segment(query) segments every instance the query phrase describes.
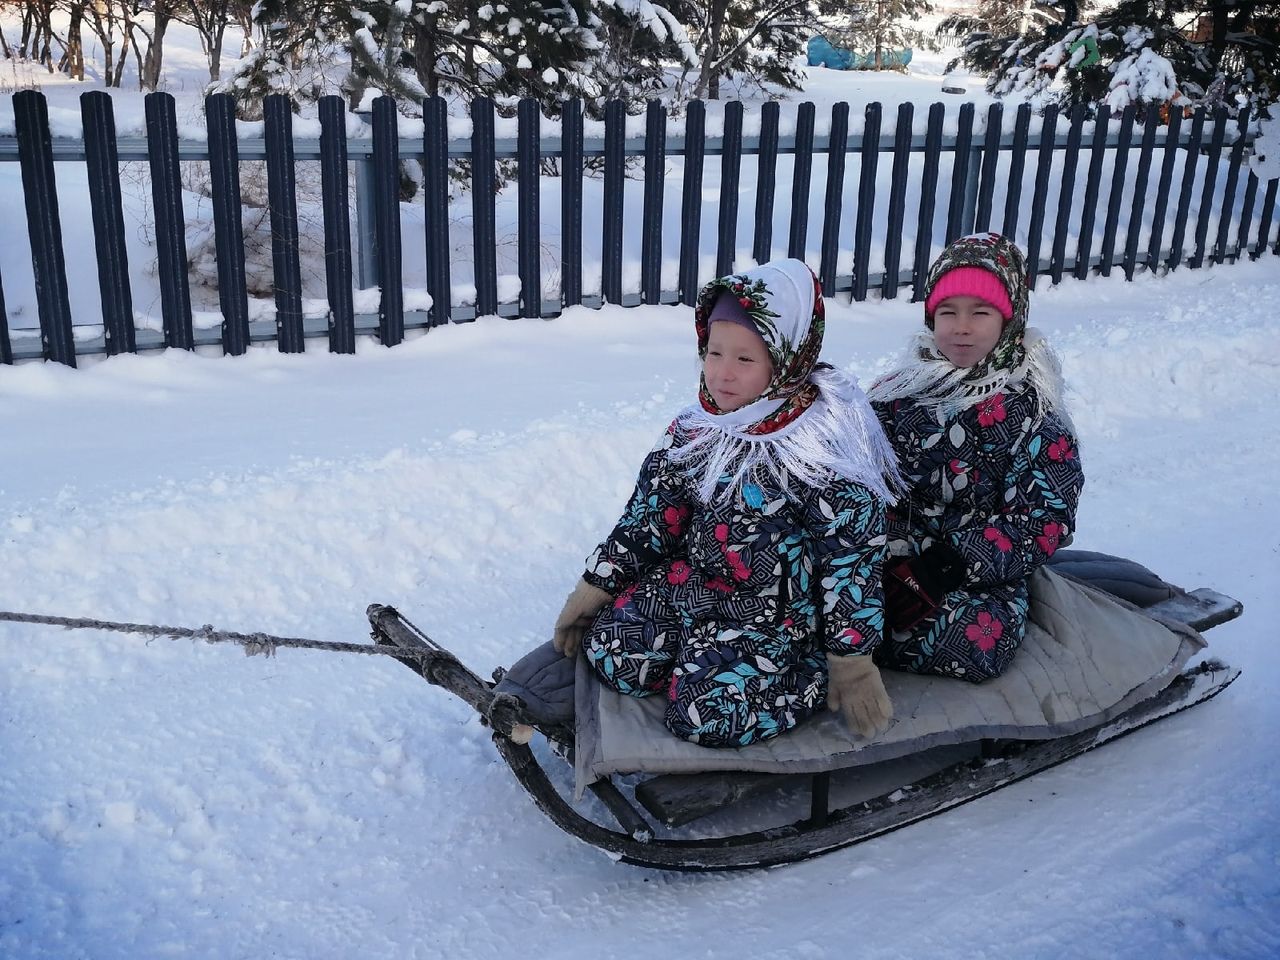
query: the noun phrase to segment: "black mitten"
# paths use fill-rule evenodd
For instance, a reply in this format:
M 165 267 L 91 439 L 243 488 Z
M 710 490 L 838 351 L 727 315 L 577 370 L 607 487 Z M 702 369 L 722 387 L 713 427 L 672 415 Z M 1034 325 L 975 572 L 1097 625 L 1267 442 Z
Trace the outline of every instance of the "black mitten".
M 884 576 L 886 618 L 891 629 L 897 631 L 909 629 L 936 610 L 943 597 L 964 583 L 965 563 L 963 556 L 946 543 L 936 542 L 916 557 L 905 560 L 887 570 Z

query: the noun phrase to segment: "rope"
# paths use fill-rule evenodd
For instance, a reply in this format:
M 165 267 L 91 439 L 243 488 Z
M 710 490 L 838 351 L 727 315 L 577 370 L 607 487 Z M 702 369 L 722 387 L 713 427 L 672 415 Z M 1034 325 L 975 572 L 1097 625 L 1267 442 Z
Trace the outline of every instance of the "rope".
M 0 621 L 58 626 L 68 629 L 85 629 L 163 637 L 174 639 L 187 638 L 203 640 L 208 643 L 230 642 L 242 646 L 246 656 L 262 655 L 271 658 L 280 647 L 298 648 L 426 660 L 431 654 L 425 651 L 417 651 L 396 646 L 312 640 L 306 638 L 284 637 L 258 632 L 250 634 L 217 630 L 210 623 L 196 628 L 118 622 L 88 618 L 78 618 L 0 611 Z M 401 622 L 434 651 L 441 648 L 401 617 Z

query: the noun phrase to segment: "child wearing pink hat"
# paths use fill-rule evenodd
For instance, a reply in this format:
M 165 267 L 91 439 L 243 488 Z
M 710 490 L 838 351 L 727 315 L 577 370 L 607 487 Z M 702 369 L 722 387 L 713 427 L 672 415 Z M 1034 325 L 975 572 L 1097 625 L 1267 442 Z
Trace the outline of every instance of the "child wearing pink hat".
M 740 747 L 784 733 L 826 706 L 843 713 L 850 729 L 868 737 L 887 726 L 892 710 L 871 653 L 883 637 L 882 568 L 885 552 L 885 508 L 898 482 L 893 452 L 864 394 L 849 377 L 818 360 L 826 321 L 819 283 L 804 262 L 788 258 L 714 280 L 700 292 L 694 318 L 702 373 L 696 401 L 679 414 L 641 466 L 634 492 L 614 529 L 588 558 L 585 571 L 556 621 L 555 648 L 575 657 L 580 648 L 601 683 L 628 696 L 665 698 L 664 724 L 677 736 L 705 746 Z
M 1063 405 L 1060 366 L 1040 333 L 1026 326 L 1029 302 L 1023 254 L 1011 241 L 994 233 L 959 238 L 943 251 L 926 278 L 925 330 L 914 339 L 905 363 L 874 384 L 868 393 L 898 457 L 909 492 L 889 513 L 889 557 L 885 574 L 887 637 L 876 651 L 877 662 L 886 667 L 980 681 L 1000 675 L 1012 659 L 1025 633 L 1029 574 L 1071 536 L 1084 479 L 1073 429 Z

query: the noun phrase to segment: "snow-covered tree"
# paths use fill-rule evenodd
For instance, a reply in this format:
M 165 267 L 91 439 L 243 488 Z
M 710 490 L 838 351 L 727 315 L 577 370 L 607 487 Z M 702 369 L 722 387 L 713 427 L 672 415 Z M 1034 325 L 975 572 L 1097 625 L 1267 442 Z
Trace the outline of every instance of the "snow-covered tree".
M 982 33 L 997 38 L 1013 38 L 1034 29 L 1043 29 L 1063 21 L 1064 11 L 1057 7 L 1031 0 L 979 0 L 976 9 L 965 8 L 950 14 L 941 21 L 936 32 L 941 37 L 962 41 L 972 34 Z
M 1113 107 L 1147 103 L 1192 105 L 1221 102 L 1233 107 L 1239 95 L 1256 105 L 1271 103 L 1280 95 L 1280 3 L 1251 0 L 1124 0 L 1084 24 L 1066 20 L 1059 24 L 1036 27 L 1019 36 L 997 36 L 987 31 L 969 34 L 960 59 L 972 69 L 989 74 L 988 90 L 999 96 L 1021 96 L 1041 103 L 1056 102 L 1060 105 L 1107 103 Z
M 368 0 L 339 5 L 324 0 L 260 0 L 257 17 L 265 42 L 248 58 L 235 78 L 222 87 L 250 97 L 284 87 L 298 97 L 327 91 L 318 88 L 316 71 L 305 69 L 318 62 L 351 61 L 340 87 L 354 106 L 370 88 L 391 94 L 407 106 L 435 94 L 455 95 L 466 101 L 482 95 L 494 97 L 505 111 L 519 97 L 535 97 L 551 115 L 566 98 L 582 97 L 595 114 L 606 97 L 638 100 L 661 85 L 665 63 L 687 61 L 693 56 L 691 44 L 679 21 L 664 7 L 649 0 L 527 0 L 519 4 L 488 0 Z
M 796 64 L 814 30 L 819 12 L 831 5 L 828 0 L 678 0 L 669 5 L 671 10 L 687 28 L 697 55 L 697 63 L 693 70 L 692 93 L 696 98 L 719 99 L 722 79 L 757 85 L 773 84 L 788 89 L 798 89 L 804 74 Z
M 833 45 L 871 56 L 873 68 L 878 70 L 893 66 L 896 61 L 891 55 L 903 49 L 933 48 L 935 44 L 931 36 L 916 26 L 920 18 L 933 12 L 933 6 L 925 0 L 857 0 L 846 7 L 830 21 L 831 25 L 823 34 Z

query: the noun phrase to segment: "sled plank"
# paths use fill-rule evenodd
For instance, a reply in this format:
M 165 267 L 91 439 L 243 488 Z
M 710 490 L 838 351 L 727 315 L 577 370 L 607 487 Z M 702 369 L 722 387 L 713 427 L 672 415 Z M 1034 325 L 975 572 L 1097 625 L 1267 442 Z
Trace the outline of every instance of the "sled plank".
M 746 799 L 800 783 L 811 778 L 813 774 L 765 774 L 745 772 L 705 772 L 694 774 L 671 774 L 656 776 L 639 784 L 635 790 L 636 798 L 649 813 L 668 826 L 683 826 Z
M 1202 632 L 1240 616 L 1244 608 L 1240 601 L 1208 588 L 1200 588 L 1159 602 L 1146 609 L 1148 613 L 1157 616 L 1176 620 Z
M 961 763 L 876 798 L 835 811 L 820 826 L 808 820 L 751 834 L 693 840 L 637 839 L 604 828 L 580 816 L 554 789 L 528 748 L 499 737 L 494 743 L 532 799 L 561 829 L 624 862 L 653 868 L 699 871 L 756 868 L 796 862 L 880 836 L 967 803 L 1210 698 L 1228 686 L 1240 672 L 1217 662 L 1207 662 L 1175 679 L 1164 691 L 1115 718 L 1111 723 L 1056 740 L 1028 745 L 1024 752 L 1004 758 Z

